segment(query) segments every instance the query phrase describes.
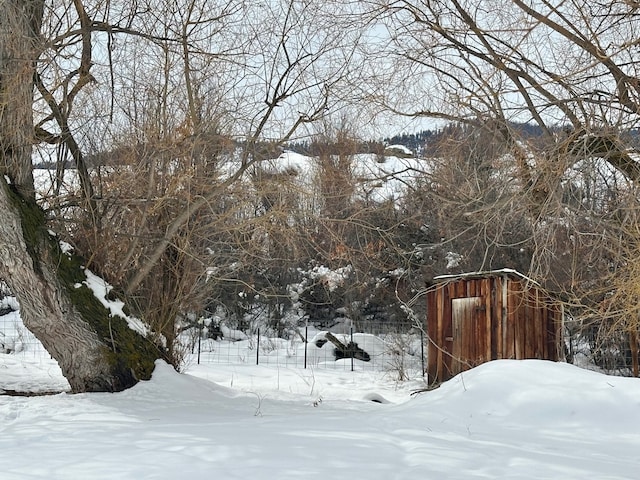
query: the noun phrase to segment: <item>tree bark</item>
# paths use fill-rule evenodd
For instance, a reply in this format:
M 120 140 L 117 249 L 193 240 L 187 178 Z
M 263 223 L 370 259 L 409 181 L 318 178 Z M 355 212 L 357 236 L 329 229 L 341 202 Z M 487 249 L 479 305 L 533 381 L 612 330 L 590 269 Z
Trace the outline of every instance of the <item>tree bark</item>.
M 112 316 L 83 282 L 86 278 L 80 258 L 62 251 L 58 243 L 47 231 L 43 211 L 36 205 L 32 169 L 32 149 L 35 141 L 33 113 L 35 66 L 39 55 L 40 29 L 45 0 L 0 0 L 0 168 L 5 178 L 0 178 L 0 276 L 8 285 L 20 304 L 22 321 L 57 361 L 74 392 L 122 390 L 151 375 L 155 361 L 162 353 L 157 346 L 128 327 L 124 319 Z
M 74 392 L 97 391 L 118 391 L 134 385 L 139 379 L 149 378 L 153 368 L 153 362 L 161 352 L 151 342 L 129 328 L 124 319 L 112 317 L 83 282 L 86 278 L 79 258 L 61 250 L 56 239 L 46 231 L 42 210 L 31 200 L 27 200 L 4 181 L 0 181 L 0 273 L 19 302 L 21 317 L 25 325 L 42 343 L 47 350 L 57 361 Z
M 33 194 L 33 178 L 31 164 L 31 156 L 34 139 L 33 114 L 33 77 L 38 51 L 39 36 L 44 7 L 44 0 L 7 0 L 0 3 L 0 166 L 3 174 L 11 178 L 13 183 L 28 195 Z
M 58 284 L 54 274 L 47 265 L 51 259 L 47 246 L 38 241 L 42 245 L 34 246 L 35 238 L 26 239 L 23 231 L 21 215 L 16 208 L 15 201 L 24 202 L 18 195 L 10 193 L 3 181 L 0 198 L 0 268 L 12 292 L 17 298 L 21 307 L 20 314 L 25 325 L 41 341 L 49 353 L 56 359 L 74 391 L 99 390 L 112 390 L 109 379 L 109 367 L 104 358 L 104 346 L 95 333 L 87 330 L 79 315 Z M 47 256 L 40 261 L 35 256 L 47 251 Z

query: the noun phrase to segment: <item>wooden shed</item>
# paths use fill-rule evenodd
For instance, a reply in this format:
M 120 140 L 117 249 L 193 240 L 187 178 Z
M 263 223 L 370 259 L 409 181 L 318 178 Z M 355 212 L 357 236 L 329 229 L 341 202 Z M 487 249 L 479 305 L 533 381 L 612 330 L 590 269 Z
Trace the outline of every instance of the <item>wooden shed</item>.
M 493 271 L 435 277 L 435 285 L 427 292 L 427 333 L 428 337 L 427 368 L 429 385 L 444 382 L 459 373 L 491 360 L 502 359 L 545 359 L 555 361 L 563 358 L 563 341 L 562 337 L 563 313 L 561 305 L 545 295 L 539 284 L 514 270 L 504 269 Z

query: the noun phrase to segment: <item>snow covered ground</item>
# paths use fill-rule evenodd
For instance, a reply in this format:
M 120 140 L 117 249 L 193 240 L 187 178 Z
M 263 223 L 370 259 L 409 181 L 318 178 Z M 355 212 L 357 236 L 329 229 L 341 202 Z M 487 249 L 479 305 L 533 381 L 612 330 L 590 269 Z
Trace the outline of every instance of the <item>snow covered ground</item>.
M 434 391 L 411 395 L 422 384 L 416 381 L 399 383 L 382 373 L 247 365 L 191 365 L 184 375 L 159 362 L 152 380 L 117 394 L 65 394 L 31 397 L 0 396 L 0 477 L 4 480 L 41 479 L 268 479 L 493 479 L 637 479 L 640 468 L 640 380 L 607 376 L 566 364 L 532 361 L 494 361 L 458 376 Z M 43 389 L 66 388 L 54 362 L 27 354 L 0 354 L 0 386 L 31 389 L 40 382 Z
M 252 361 L 239 364 L 197 363 L 195 355 L 186 359 L 184 374 L 159 361 L 152 379 L 118 394 L 59 394 L 42 396 L 11 396 L 12 391 L 63 392 L 69 388 L 57 365 L 21 323 L 18 311 L 0 316 L 0 394 L 0 437 L 0 480 L 44 479 L 48 480 L 231 479 L 265 480 L 349 478 L 359 480 L 424 478 L 429 479 L 581 479 L 637 479 L 640 466 L 640 379 L 612 377 L 566 364 L 531 360 L 490 362 L 458 376 L 432 391 L 415 393 L 425 386 L 415 371 L 416 346 L 408 348 L 401 361 L 413 371 L 412 381 L 397 382 L 397 371 L 362 368 L 365 361 L 351 372 L 350 360 L 335 361 L 319 354 L 327 347 L 311 347 L 309 369 L 300 367 L 300 345 L 273 343 L 277 348 L 266 355 L 273 362 L 257 365 Z M 380 338 L 376 347 L 366 347 L 393 365 Z M 217 355 L 224 343 L 210 341 L 206 355 Z M 282 364 L 277 351 L 284 350 L 293 364 Z M 326 368 L 325 364 L 342 362 L 346 368 Z M 16 308 L 7 296 L 0 307 Z M 250 348 L 250 340 L 235 343 Z

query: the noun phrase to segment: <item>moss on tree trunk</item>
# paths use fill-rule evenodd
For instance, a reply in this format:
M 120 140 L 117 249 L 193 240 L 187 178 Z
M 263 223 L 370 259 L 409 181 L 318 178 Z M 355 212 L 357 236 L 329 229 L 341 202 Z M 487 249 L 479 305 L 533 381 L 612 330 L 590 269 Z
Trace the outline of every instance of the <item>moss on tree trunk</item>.
M 32 169 L 32 146 L 35 142 L 33 117 L 34 81 L 39 56 L 42 51 L 41 25 L 45 4 L 43 0 L 7 0 L 0 3 L 0 276 L 8 285 L 20 303 L 23 322 L 58 362 L 73 391 L 112 391 L 124 389 L 150 376 L 155 361 L 162 353 L 153 343 L 129 328 L 125 320 L 111 315 L 83 284 L 85 278 L 81 259 L 63 252 L 58 243 L 47 231 L 44 212 L 36 205 Z M 7 185 L 5 178 L 10 179 L 11 185 Z
M 73 253 L 63 252 L 57 240 L 46 229 L 44 213 L 39 206 L 2 182 L 0 197 L 0 260 L 0 272 L 21 304 L 21 314 L 24 322 L 58 362 L 73 391 L 119 391 L 132 386 L 139 380 L 150 378 L 156 359 L 164 356 L 164 351 L 153 342 L 129 327 L 125 319 L 111 314 L 88 288 L 82 259 Z

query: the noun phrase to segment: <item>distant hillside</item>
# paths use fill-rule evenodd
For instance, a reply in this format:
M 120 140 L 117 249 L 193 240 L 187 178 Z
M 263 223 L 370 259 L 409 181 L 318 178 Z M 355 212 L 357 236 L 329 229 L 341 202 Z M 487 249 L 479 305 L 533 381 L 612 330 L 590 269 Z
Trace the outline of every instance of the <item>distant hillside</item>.
M 430 155 L 435 152 L 434 147 L 444 138 L 448 138 L 467 135 L 473 131 L 472 127 L 456 124 L 450 124 L 435 130 L 428 129 L 410 133 L 404 133 L 384 138 L 380 140 L 354 140 L 346 144 L 342 142 L 331 143 L 314 140 L 298 142 L 291 142 L 286 145 L 286 149 L 303 155 L 316 156 L 323 154 L 367 153 L 372 154 L 382 154 L 386 146 L 393 145 L 403 145 L 420 156 Z M 543 135 L 542 129 L 538 125 L 514 123 L 510 127 L 526 138 L 534 138 Z

